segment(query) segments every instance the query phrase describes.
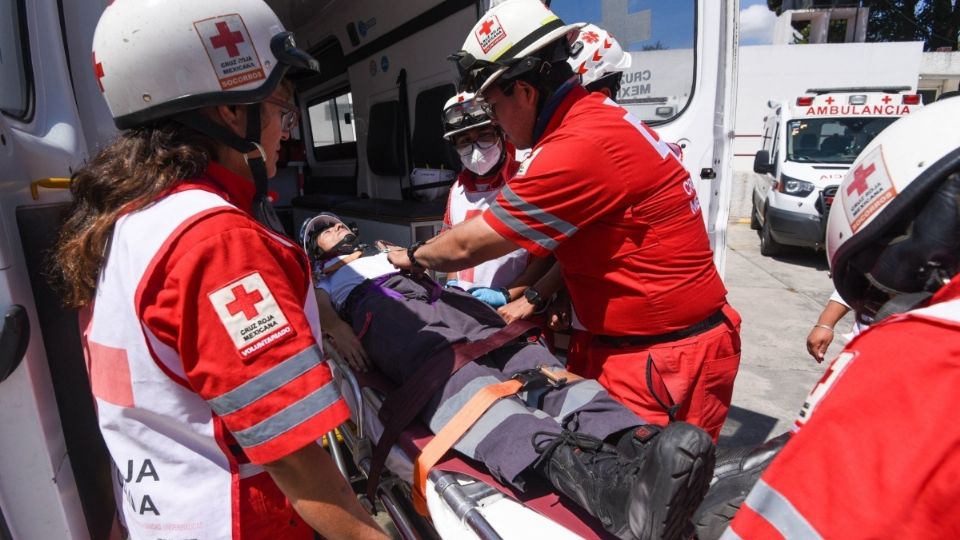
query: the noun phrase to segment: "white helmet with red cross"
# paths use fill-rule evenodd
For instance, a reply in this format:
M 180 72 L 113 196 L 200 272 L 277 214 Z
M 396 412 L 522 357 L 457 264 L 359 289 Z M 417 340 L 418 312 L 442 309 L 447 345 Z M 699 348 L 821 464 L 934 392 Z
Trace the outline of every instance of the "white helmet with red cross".
M 445 104 L 443 112 L 443 124 L 444 132 L 443 137 L 448 140 L 459 133 L 491 124 L 491 119 L 483 109 L 481 100 L 475 94 L 468 92 L 461 92 L 450 98 Z
M 538 68 L 543 63 L 565 59 L 570 53 L 564 53 L 562 58 L 537 58 L 535 53 L 562 38 L 567 38 L 571 43 L 582 23 L 567 25 L 539 0 L 509 0 L 496 5 L 486 12 L 474 26 L 456 57 L 462 76 L 462 86 L 467 90 L 479 94 L 503 76 L 510 77 Z
M 190 110 L 213 105 L 248 104 L 263 101 L 276 89 L 288 68 L 293 66 L 318 70 L 317 62 L 295 46 L 292 34 L 286 31 L 274 12 L 261 0 L 168 0 L 164 1 L 116 0 L 106 7 L 97 25 L 93 41 L 93 65 L 98 82 L 115 122 L 121 130 Z
M 839 187 L 831 208 L 826 233 L 826 244 L 833 280 L 838 292 L 857 312 L 863 322 L 871 322 L 889 314 L 898 304 L 927 297 L 960 271 L 960 129 L 956 126 L 960 113 L 960 97 L 937 102 L 911 115 L 901 118 L 884 130 L 862 151 Z M 888 304 L 890 300 L 898 297 L 901 301 Z
M 632 61 L 631 55 L 625 52 L 617 40 L 607 31 L 589 23 L 581 29 L 573 49 L 575 53 L 568 61 L 576 74 L 581 75 L 583 85 L 585 86 L 613 73 L 623 72 L 630 68 Z

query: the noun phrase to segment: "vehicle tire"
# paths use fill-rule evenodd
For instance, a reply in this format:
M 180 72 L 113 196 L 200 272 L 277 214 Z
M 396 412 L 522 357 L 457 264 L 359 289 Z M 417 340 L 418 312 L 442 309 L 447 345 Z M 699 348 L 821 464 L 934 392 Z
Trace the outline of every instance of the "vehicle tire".
M 764 222 L 760 230 L 760 253 L 764 256 L 771 256 L 776 255 L 782 252 L 782 245 L 776 242 L 773 238 L 770 229 L 770 223 L 769 216 L 765 216 Z
M 753 230 L 761 230 L 761 225 L 759 220 L 758 213 L 755 200 L 754 202 L 753 200 L 750 218 L 750 228 Z

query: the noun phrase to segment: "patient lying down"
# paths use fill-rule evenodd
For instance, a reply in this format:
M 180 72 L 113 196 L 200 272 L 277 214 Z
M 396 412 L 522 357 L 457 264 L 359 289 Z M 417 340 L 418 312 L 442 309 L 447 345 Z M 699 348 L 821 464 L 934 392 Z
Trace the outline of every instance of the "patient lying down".
M 643 420 L 612 399 L 595 380 L 581 380 L 542 392 L 524 392 L 493 404 L 453 447 L 459 452 L 484 464 L 497 479 L 523 490 L 525 479 L 540 476 L 601 521 L 606 529 L 621 538 L 679 538 L 706 489 L 712 474 L 714 451 L 709 435 L 691 425 L 679 422 L 663 427 L 644 424 Z M 355 245 L 355 234 L 336 216 L 322 213 L 306 224 L 301 235 L 313 261 L 322 328 L 351 367 L 363 371 L 373 366 L 398 385 L 405 384 L 425 361 L 457 342 L 481 340 L 501 330 L 506 324 L 491 307 L 458 289 L 445 289 L 426 276 L 401 275 L 389 264 L 385 253 L 367 255 Z M 543 346 L 523 340 L 516 340 L 456 370 L 420 414 L 431 430 L 437 433 L 476 391 L 488 385 L 509 379 L 516 373 L 539 368 L 562 370 L 562 364 Z

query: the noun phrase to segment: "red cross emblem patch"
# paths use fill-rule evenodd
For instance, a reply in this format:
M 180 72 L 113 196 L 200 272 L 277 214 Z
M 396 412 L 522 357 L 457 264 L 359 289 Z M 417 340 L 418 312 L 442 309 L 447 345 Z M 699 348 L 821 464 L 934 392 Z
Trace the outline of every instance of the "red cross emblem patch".
M 507 35 L 495 14 L 489 18 L 484 20 L 479 26 L 475 32 L 475 36 L 480 46 L 484 53 L 488 53 L 496 44 L 505 39 Z
M 887 204 L 898 193 L 889 175 L 883 156 L 882 146 L 878 146 L 847 173 L 847 178 L 842 188 L 844 208 L 852 231 L 855 232 L 864 226 L 868 220 Z
M 205 49 L 222 88 L 226 90 L 262 80 L 266 78 L 260 59 L 241 16 L 237 14 L 230 14 L 194 22 L 194 27 Z
M 221 322 L 240 353 L 245 358 L 266 349 L 271 345 L 294 333 L 272 293 L 259 273 L 254 273 L 227 285 L 209 294 L 209 299 Z

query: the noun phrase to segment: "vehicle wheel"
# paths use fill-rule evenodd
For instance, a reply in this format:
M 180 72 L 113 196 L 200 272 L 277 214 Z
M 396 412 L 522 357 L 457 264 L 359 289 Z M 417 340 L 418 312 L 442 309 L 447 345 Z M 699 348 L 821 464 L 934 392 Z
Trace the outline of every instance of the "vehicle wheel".
M 773 239 L 770 229 L 770 225 L 769 216 L 765 216 L 765 220 L 760 230 L 760 253 L 764 256 L 771 256 L 779 254 L 782 250 L 782 246 Z
M 752 208 L 750 218 L 750 228 L 753 230 L 761 230 L 761 225 L 759 220 L 758 213 L 755 201 L 752 201 Z

